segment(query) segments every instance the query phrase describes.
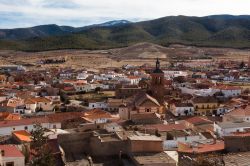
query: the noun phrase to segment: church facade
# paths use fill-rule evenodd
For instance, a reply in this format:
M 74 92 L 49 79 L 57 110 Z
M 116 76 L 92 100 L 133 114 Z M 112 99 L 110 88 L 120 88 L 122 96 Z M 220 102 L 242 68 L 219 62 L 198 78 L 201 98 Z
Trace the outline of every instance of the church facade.
M 127 120 L 131 120 L 136 123 L 158 123 L 163 120 L 165 111 L 165 108 L 163 104 L 164 102 L 164 95 L 165 89 L 164 84 L 165 86 L 164 74 L 162 70 L 160 68 L 160 64 L 159 59 L 157 59 L 155 68 L 151 74 L 151 80 L 150 85 L 148 89 L 148 94 L 146 91 L 142 91 L 136 95 L 134 97 L 131 103 L 127 103 L 119 108 L 119 114 L 121 119 Z

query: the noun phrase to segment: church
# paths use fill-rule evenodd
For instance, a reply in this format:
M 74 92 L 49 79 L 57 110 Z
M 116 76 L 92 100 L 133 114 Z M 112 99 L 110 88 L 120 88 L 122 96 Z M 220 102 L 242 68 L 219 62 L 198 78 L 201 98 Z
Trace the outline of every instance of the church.
M 165 89 L 164 85 L 165 81 L 164 77 L 164 73 L 160 68 L 160 62 L 158 58 L 157 59 L 155 68 L 151 74 L 151 79 L 150 84 L 147 90 L 139 92 L 139 93 L 135 95 L 129 103 L 123 104 L 119 107 L 119 115 L 121 119 L 126 120 L 130 120 L 137 124 L 148 124 L 161 123 L 165 116 L 164 95 Z
M 158 102 L 163 103 L 164 101 L 165 84 L 164 73 L 160 68 L 160 63 L 158 58 L 157 58 L 155 70 L 151 73 L 151 77 L 150 92 L 155 99 L 157 99 Z

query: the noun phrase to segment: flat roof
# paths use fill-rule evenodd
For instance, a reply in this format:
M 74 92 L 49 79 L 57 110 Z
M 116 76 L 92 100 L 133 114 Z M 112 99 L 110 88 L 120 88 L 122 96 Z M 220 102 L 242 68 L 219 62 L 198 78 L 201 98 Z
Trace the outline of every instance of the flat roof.
M 137 141 L 135 140 L 142 141 L 162 141 L 161 137 L 158 137 L 154 135 L 139 135 L 141 136 L 137 135 L 131 135 L 133 136 L 129 136 L 127 137 L 131 140 Z
M 149 153 L 137 154 L 133 154 L 132 156 L 135 161 L 140 165 L 156 164 L 160 164 L 164 163 L 162 164 L 172 163 L 176 163 L 176 161 L 172 159 L 169 155 L 163 152 L 159 153 Z
M 250 129 L 250 123 L 248 122 L 220 122 L 222 123 L 217 123 L 217 125 L 224 129 L 233 128 L 234 128 L 249 127 Z

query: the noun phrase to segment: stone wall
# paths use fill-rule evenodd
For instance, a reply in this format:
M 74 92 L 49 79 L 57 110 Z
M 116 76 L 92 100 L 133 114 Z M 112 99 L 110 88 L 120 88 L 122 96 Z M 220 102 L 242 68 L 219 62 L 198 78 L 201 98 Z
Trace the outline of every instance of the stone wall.
M 235 136 L 226 136 L 224 137 L 225 147 L 226 151 L 231 152 L 241 152 L 250 151 L 250 136 L 243 136 L 245 137 L 237 136 L 239 137 Z
M 101 140 L 97 137 L 92 137 L 90 143 L 91 155 L 94 156 L 110 156 L 119 155 L 120 152 L 125 153 L 127 153 L 127 142 L 125 141 L 115 141 L 101 142 Z
M 90 139 L 88 139 L 92 136 L 92 132 L 87 132 L 89 133 L 74 133 L 68 134 L 58 135 L 58 142 L 59 144 L 62 148 L 64 150 L 65 156 L 66 161 L 73 161 L 83 159 L 85 156 L 85 154 L 89 154 L 90 152 Z

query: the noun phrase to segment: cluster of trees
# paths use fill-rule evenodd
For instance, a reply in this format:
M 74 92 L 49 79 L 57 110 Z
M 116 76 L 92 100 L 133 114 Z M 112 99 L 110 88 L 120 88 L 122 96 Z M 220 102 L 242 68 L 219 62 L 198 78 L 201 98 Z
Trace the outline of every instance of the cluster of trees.
M 61 64 L 66 62 L 66 61 L 64 58 L 59 60 L 55 59 L 57 60 L 51 59 L 47 59 L 43 60 L 42 59 L 40 63 L 45 64 Z
M 30 160 L 30 165 L 33 166 L 54 166 L 55 164 L 53 156 L 50 148 L 47 143 L 49 137 L 45 136 L 45 128 L 44 128 L 39 124 L 35 124 L 34 127 L 35 128 L 31 133 L 32 141 L 30 146 L 32 157 L 33 155 L 31 162 Z

